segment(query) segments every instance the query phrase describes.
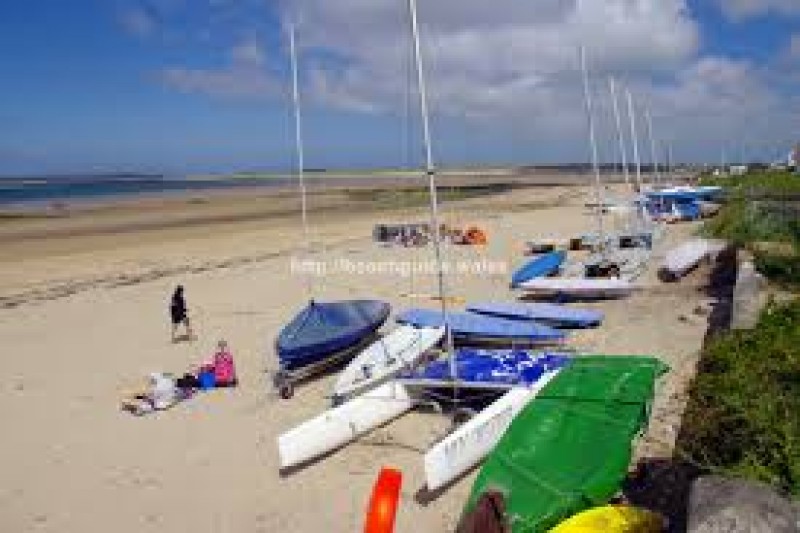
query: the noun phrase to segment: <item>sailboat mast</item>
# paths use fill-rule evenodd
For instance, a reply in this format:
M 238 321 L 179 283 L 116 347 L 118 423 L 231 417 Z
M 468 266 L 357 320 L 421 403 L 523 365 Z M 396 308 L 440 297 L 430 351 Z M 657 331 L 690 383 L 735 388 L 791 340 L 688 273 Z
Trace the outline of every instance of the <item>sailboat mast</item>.
M 592 162 L 595 179 L 595 195 L 597 207 L 597 219 L 600 247 L 601 251 L 605 249 L 605 240 L 603 214 L 604 204 L 605 204 L 601 181 L 598 152 L 595 134 L 593 112 L 593 105 L 589 85 L 589 81 L 585 50 L 582 45 L 579 49 L 583 81 L 584 97 L 588 123 Z
M 651 151 L 651 156 L 653 168 L 654 183 L 658 183 L 661 184 L 661 178 L 659 170 L 659 166 L 655 141 L 653 133 L 652 117 L 649 109 L 645 109 L 645 114 Z
M 310 255 L 310 235 L 307 212 L 307 194 L 305 182 L 305 161 L 303 143 L 301 105 L 299 91 L 299 83 L 298 64 L 295 37 L 295 27 L 292 23 L 289 28 L 289 41 L 292 81 L 292 95 L 295 131 L 295 143 L 297 174 L 301 199 L 301 214 L 307 260 Z M 309 298 L 312 296 L 312 289 L 311 274 L 305 276 Z
M 631 137 L 633 148 L 634 159 L 636 171 L 636 179 L 639 192 L 642 192 L 642 183 L 641 160 L 639 150 L 639 145 L 633 100 L 630 90 L 626 88 L 626 94 L 630 123 Z
M 629 189 L 631 188 L 629 167 L 628 169 L 627 153 L 625 145 L 622 127 L 621 118 L 617 97 L 616 82 L 613 77 L 609 77 L 609 88 L 611 96 L 617 136 L 618 140 L 621 162 L 623 169 L 623 173 L 626 185 Z
M 449 355 L 451 377 L 457 379 L 455 360 L 453 354 L 453 343 L 452 332 L 448 323 L 447 295 L 444 276 L 443 257 L 438 209 L 438 200 L 435 175 L 436 171 L 433 160 L 427 97 L 427 92 L 424 73 L 417 16 L 416 0 L 408 0 L 408 4 L 415 62 L 424 147 L 426 176 L 428 176 L 430 200 L 430 210 L 434 249 L 437 266 L 438 287 L 443 321 L 446 333 L 447 350 Z

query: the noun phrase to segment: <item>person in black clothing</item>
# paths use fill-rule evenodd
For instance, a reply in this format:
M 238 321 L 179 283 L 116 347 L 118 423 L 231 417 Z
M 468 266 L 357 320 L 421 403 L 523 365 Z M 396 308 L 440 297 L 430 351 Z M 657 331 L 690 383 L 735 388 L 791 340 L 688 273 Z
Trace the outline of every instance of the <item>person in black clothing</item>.
M 172 341 L 176 343 L 179 339 L 177 336 L 178 325 L 183 324 L 186 330 L 186 338 L 191 339 L 193 336 L 188 316 L 186 304 L 183 294 L 184 289 L 182 285 L 178 285 L 175 290 L 172 296 L 170 306 L 170 312 L 172 327 Z

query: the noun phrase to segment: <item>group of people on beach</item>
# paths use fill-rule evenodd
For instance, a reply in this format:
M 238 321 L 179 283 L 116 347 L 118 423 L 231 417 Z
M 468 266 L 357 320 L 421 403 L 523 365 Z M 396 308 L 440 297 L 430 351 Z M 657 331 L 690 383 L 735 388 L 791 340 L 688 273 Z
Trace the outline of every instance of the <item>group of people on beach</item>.
M 235 387 L 238 383 L 233 356 L 226 340 L 222 339 L 217 342 L 216 350 L 208 360 L 190 369 L 177 378 L 168 373 L 154 372 L 150 374 L 147 387 L 123 399 L 122 409 L 137 415 L 143 415 L 154 411 L 165 410 L 180 402 L 193 396 L 195 392 L 214 388 Z M 183 286 L 179 284 L 172 294 L 169 304 L 169 313 L 171 321 L 171 339 L 173 343 L 183 340 L 191 340 L 195 338 L 191 326 Z M 184 335 L 178 336 L 180 326 L 184 328 Z

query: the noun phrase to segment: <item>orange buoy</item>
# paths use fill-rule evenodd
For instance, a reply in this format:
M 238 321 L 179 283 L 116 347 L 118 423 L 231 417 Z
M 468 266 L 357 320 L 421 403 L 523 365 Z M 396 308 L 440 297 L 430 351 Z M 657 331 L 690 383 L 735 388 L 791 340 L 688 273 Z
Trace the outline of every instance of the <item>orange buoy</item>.
M 374 486 L 367 511 L 364 533 L 393 533 L 396 514 L 402 482 L 402 473 L 394 468 L 383 467 Z

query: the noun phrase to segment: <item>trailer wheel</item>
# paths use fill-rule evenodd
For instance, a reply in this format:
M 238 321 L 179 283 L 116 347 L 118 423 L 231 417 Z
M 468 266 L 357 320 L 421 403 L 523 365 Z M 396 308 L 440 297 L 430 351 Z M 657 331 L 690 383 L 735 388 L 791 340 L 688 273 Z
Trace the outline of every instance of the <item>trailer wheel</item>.
M 278 392 L 280 397 L 284 399 L 290 399 L 294 393 L 294 387 L 287 374 L 283 370 L 279 370 L 274 376 L 273 383 Z
M 279 387 L 279 394 L 281 398 L 287 400 L 293 397 L 294 391 L 294 385 L 290 382 L 286 382 Z
M 460 426 L 469 421 L 476 413 L 473 409 L 467 408 L 459 408 L 454 411 L 453 416 L 453 423 L 454 427 Z

